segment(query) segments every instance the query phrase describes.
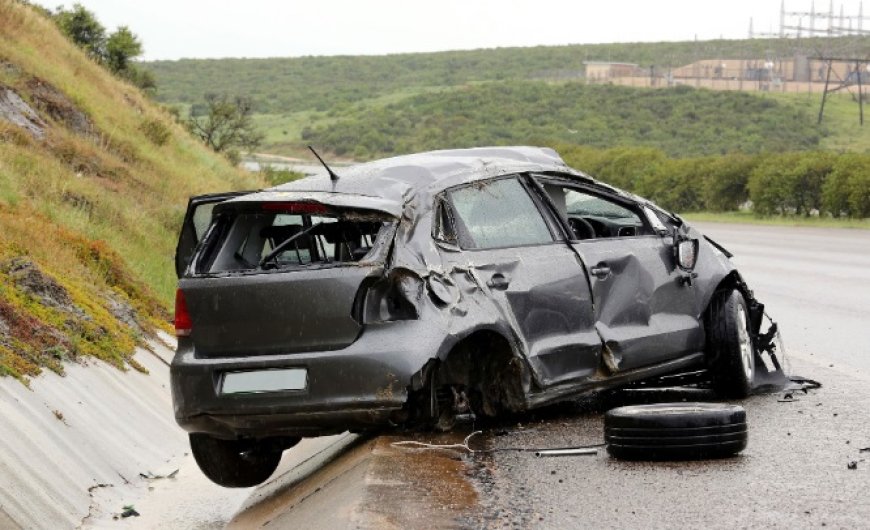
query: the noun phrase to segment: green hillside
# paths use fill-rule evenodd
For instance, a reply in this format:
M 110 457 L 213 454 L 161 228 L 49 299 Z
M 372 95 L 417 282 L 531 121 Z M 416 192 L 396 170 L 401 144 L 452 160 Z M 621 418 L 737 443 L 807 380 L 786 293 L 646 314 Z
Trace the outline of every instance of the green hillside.
M 155 106 L 134 87 L 111 76 L 61 35 L 49 19 L 14 0 L 0 0 L 0 374 L 26 378 L 46 366 L 62 372 L 61 361 L 91 355 L 122 366 L 129 360 L 135 345 L 158 328 L 167 328 L 175 282 L 172 260 L 176 238 L 188 195 L 201 192 L 254 187 L 260 184 L 193 140 L 170 116 Z
M 340 156 L 363 158 L 424 150 L 487 144 L 568 143 L 601 148 L 624 146 L 655 147 L 672 156 L 692 156 L 740 152 L 747 153 L 810 149 L 819 146 L 820 134 L 811 115 L 788 104 L 739 92 L 711 91 L 680 87 L 670 90 L 652 90 L 613 86 L 589 86 L 577 83 L 547 84 L 527 82 L 478 84 L 459 90 L 415 96 L 383 107 L 365 107 L 327 124 L 301 130 L 301 140 L 328 148 Z
M 494 49 L 380 56 L 159 61 L 143 64 L 158 78 L 160 101 L 196 111 L 205 93 L 213 92 L 251 97 L 257 114 L 254 118 L 265 133 L 264 152 L 304 156 L 304 144 L 313 141 L 325 150 L 357 158 L 452 145 L 565 142 L 601 146 L 636 145 L 656 147 L 679 157 L 739 150 L 747 152 L 809 148 L 865 150 L 870 141 L 870 128 L 854 129 L 855 104 L 846 96 L 834 96 L 824 130 L 814 125 L 819 97 L 794 94 L 715 95 L 704 92 L 666 91 L 653 95 L 650 91 L 615 88 L 583 89 L 578 82 L 587 60 L 625 61 L 656 68 L 685 65 L 701 58 L 789 58 L 797 54 L 865 55 L 870 52 L 870 36 L 789 40 L 721 40 L 694 42 L 608 44 Z M 675 108 L 676 114 L 662 115 L 660 109 Z M 494 97 L 478 107 L 475 99 Z M 559 102 L 559 97 L 578 98 Z
M 676 67 L 704 58 L 725 57 L 729 58 L 792 57 L 798 53 L 813 55 L 824 52 L 839 55 L 870 52 L 870 37 L 847 37 L 792 40 L 769 39 L 686 42 L 631 43 L 505 48 L 379 56 L 350 56 L 250 59 L 187 59 L 176 61 L 157 61 L 142 64 L 155 74 L 159 85 L 158 98 L 163 102 L 192 104 L 200 100 L 206 91 L 246 95 L 253 98 L 259 112 L 266 114 L 287 114 L 304 110 L 328 111 L 342 105 L 403 91 L 416 91 L 428 87 L 456 86 L 473 82 L 530 79 L 563 79 L 583 72 L 583 61 L 619 61 L 636 63 L 642 66 Z

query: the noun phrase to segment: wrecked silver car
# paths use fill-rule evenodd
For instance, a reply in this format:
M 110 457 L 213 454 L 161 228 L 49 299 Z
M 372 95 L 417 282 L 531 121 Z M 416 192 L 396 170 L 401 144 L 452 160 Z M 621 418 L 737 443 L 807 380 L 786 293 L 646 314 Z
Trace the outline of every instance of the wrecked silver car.
M 614 188 L 568 167 L 552 149 L 521 147 L 438 151 L 386 159 L 342 169 L 340 177 L 307 178 L 259 192 L 215 195 L 191 198 L 175 260 L 179 279 L 176 312 L 178 348 L 170 370 L 176 420 L 189 434 L 193 453 L 206 476 L 224 486 L 250 486 L 263 481 L 275 470 L 282 452 L 303 437 L 397 425 L 418 425 L 448 428 L 459 413 L 490 416 L 537 407 L 590 392 L 676 374 L 706 376 L 724 397 L 744 397 L 751 391 L 755 370 L 765 368 L 759 354 L 770 349 L 775 327 L 762 334 L 764 312 L 723 249 L 676 216 L 643 199 Z

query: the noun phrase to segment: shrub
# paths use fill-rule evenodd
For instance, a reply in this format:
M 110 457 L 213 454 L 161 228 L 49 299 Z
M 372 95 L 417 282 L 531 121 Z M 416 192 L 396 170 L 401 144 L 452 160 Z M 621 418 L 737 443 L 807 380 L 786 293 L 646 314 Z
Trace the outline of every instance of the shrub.
M 162 146 L 166 144 L 171 135 L 170 131 L 160 120 L 154 119 L 147 119 L 140 124 L 139 129 L 151 142 L 158 146 Z

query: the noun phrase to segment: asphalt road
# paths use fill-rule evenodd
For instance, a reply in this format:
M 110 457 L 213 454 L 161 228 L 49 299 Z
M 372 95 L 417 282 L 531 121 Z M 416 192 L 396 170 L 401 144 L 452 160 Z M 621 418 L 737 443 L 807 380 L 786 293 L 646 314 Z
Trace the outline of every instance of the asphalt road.
M 337 444 L 348 444 L 330 463 L 305 472 L 314 457 L 288 450 L 282 470 L 266 486 L 255 489 L 229 525 L 234 528 L 357 527 L 590 528 L 870 528 L 870 254 L 870 231 L 697 223 L 702 230 L 734 253 L 736 263 L 783 332 L 788 353 L 786 363 L 792 373 L 820 381 L 824 386 L 784 402 L 782 393 L 755 396 L 741 402 L 746 408 L 751 435 L 747 449 L 738 457 L 711 461 L 656 463 L 611 460 L 603 450 L 592 456 L 541 458 L 524 449 L 598 444 L 603 441 L 603 412 L 613 406 L 635 402 L 715 399 L 708 392 L 687 390 L 624 391 L 604 401 L 595 399 L 553 407 L 491 425 L 471 439 L 470 447 L 486 452 L 444 451 L 406 452 L 389 445 L 401 437 L 349 438 L 332 441 L 311 440 L 310 454 L 326 453 Z M 448 436 L 415 435 L 423 442 L 456 443 L 477 427 L 469 424 Z M 199 521 L 186 518 L 173 520 L 187 526 L 220 527 L 219 520 Z M 187 503 L 180 493 L 175 502 Z

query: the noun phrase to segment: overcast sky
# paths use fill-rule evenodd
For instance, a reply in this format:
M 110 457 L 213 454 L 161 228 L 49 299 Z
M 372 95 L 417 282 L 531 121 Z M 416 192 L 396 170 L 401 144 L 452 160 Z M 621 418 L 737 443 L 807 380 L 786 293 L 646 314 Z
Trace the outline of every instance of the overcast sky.
M 234 57 L 268 57 L 347 54 L 352 55 L 559 44 L 681 40 L 747 37 L 751 16 L 756 32 L 778 29 L 780 0 L 385 0 L 78 0 L 110 29 L 126 24 L 143 40 L 146 60 L 158 59 Z M 810 10 L 811 0 L 785 0 L 788 11 Z M 842 2 L 847 14 L 858 14 L 859 0 L 835 1 L 836 14 Z M 74 1 L 38 0 L 47 7 L 70 6 Z M 816 0 L 816 10 L 829 8 L 829 0 Z M 866 13 L 870 15 L 869 0 Z

